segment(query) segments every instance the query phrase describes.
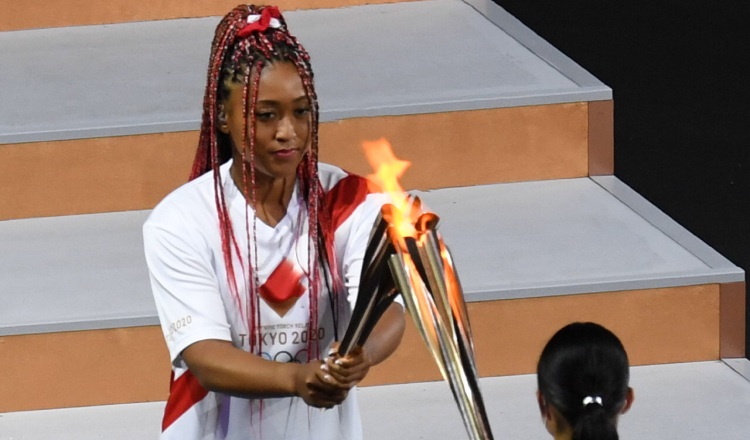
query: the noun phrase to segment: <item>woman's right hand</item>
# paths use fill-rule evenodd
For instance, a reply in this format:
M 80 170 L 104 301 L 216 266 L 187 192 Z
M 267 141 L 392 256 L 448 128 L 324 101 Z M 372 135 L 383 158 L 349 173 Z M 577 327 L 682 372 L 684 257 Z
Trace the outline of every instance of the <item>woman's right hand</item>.
M 302 398 L 308 405 L 320 408 L 330 408 L 343 402 L 346 398 L 351 387 L 349 385 L 338 382 L 333 376 L 321 368 L 324 364 L 319 359 L 309 363 L 300 365 L 296 375 L 295 382 L 296 394 Z
M 283 363 L 266 360 L 235 347 L 229 341 L 211 340 L 203 340 L 190 345 L 182 353 L 183 358 L 204 389 L 246 398 L 275 398 L 295 395 L 300 397 L 310 406 L 321 408 L 330 408 L 343 402 L 353 385 L 340 382 L 327 371 L 323 369 L 324 363 L 318 360 L 305 364 Z

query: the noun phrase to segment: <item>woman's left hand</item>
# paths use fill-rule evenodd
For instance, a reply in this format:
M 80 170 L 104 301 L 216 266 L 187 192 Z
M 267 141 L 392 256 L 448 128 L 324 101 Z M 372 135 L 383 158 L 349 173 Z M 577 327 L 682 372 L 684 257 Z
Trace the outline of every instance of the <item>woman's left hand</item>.
M 345 356 L 339 356 L 336 352 L 335 347 L 331 349 L 330 354 L 325 360 L 322 369 L 329 374 L 339 382 L 347 385 L 350 390 L 365 378 L 370 368 L 373 364 L 362 347 L 357 346 Z

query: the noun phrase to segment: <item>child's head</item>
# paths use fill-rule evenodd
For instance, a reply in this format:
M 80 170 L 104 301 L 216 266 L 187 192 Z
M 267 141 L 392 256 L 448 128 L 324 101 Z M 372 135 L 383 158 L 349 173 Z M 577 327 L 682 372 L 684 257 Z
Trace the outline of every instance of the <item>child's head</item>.
M 557 438 L 570 438 L 576 440 L 610 440 L 618 438 L 616 427 L 618 416 L 629 409 L 633 400 L 633 393 L 629 385 L 629 364 L 626 352 L 621 342 L 612 332 L 595 323 L 573 323 L 562 328 L 551 338 L 543 350 L 537 368 L 539 406 L 548 430 Z

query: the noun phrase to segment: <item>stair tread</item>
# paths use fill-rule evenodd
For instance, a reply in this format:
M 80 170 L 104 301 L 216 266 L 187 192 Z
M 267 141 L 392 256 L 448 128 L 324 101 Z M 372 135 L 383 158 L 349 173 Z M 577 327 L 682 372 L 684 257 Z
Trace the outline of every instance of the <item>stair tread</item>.
M 630 412 L 620 418 L 619 431 L 622 438 L 657 438 L 661 439 L 708 438 L 731 440 L 745 439 L 750 427 L 747 415 L 750 410 L 750 380 L 736 373 L 735 369 L 750 370 L 750 363 L 745 359 L 723 362 L 719 361 L 632 367 L 631 372 L 631 386 L 635 389 L 636 400 Z M 466 434 L 448 386 L 443 382 L 428 382 L 360 388 L 358 395 L 366 438 L 402 439 L 445 438 L 466 438 Z M 83 440 L 106 438 L 112 440 L 136 440 L 157 438 L 164 402 L 144 403 L 22 412 L 0 414 L 3 429 L 0 433 L 0 440 L 23 438 L 64 440 L 68 439 Z M 490 424 L 495 438 L 548 438 L 540 419 L 534 394 L 536 390 L 536 375 L 480 378 L 480 385 Z
M 744 272 L 673 221 L 614 176 L 478 186 L 467 188 L 450 188 L 424 193 L 422 197 L 442 218 L 440 229 L 453 253 L 468 300 L 473 301 L 679 286 L 744 280 Z
M 597 180 L 586 178 L 499 184 L 417 192 L 429 209 L 441 216 L 440 230 L 452 252 L 468 301 L 474 301 L 743 281 L 744 272 L 648 203 L 616 178 L 611 176 Z M 0 221 L 0 266 L 6 269 L 0 272 L 0 335 L 24 334 L 158 324 L 143 254 L 141 227 L 150 211 L 125 212 Z
M 363 116 L 393 115 L 611 99 L 611 90 L 489 0 L 429 0 L 425 1 L 287 12 L 289 26 L 311 52 L 321 106 L 322 121 Z M 204 82 L 210 42 L 218 17 L 212 17 L 92 26 L 0 32 L 0 82 L 6 86 L 0 89 L 0 144 L 195 130 L 199 127 Z
M 0 222 L 0 239 L 3 243 L 0 253 L 0 263 L 4 269 L 0 274 L 0 335 L 147 325 L 157 323 L 155 306 L 151 294 L 142 246 L 141 227 L 149 211 L 124 212 L 25 219 Z

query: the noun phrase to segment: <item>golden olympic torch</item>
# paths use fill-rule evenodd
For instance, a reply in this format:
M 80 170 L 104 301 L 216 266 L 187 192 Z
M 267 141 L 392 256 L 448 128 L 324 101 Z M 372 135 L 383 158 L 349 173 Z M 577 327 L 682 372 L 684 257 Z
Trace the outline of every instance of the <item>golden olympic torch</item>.
M 479 387 L 472 337 L 462 290 L 450 253 L 437 231 L 438 216 L 430 212 L 424 212 L 420 200 L 407 195 L 397 182 L 409 164 L 394 157 L 389 143 L 384 140 L 363 143 L 368 159 L 377 173 L 368 177 L 392 196 L 392 203 L 384 206 L 373 227 L 363 262 L 358 299 L 347 331 L 339 347 L 339 354 L 347 354 L 355 345 L 362 345 L 377 321 L 396 295 L 401 294 L 408 311 L 437 364 L 443 377 L 449 384 L 470 438 L 474 440 L 493 439 Z

